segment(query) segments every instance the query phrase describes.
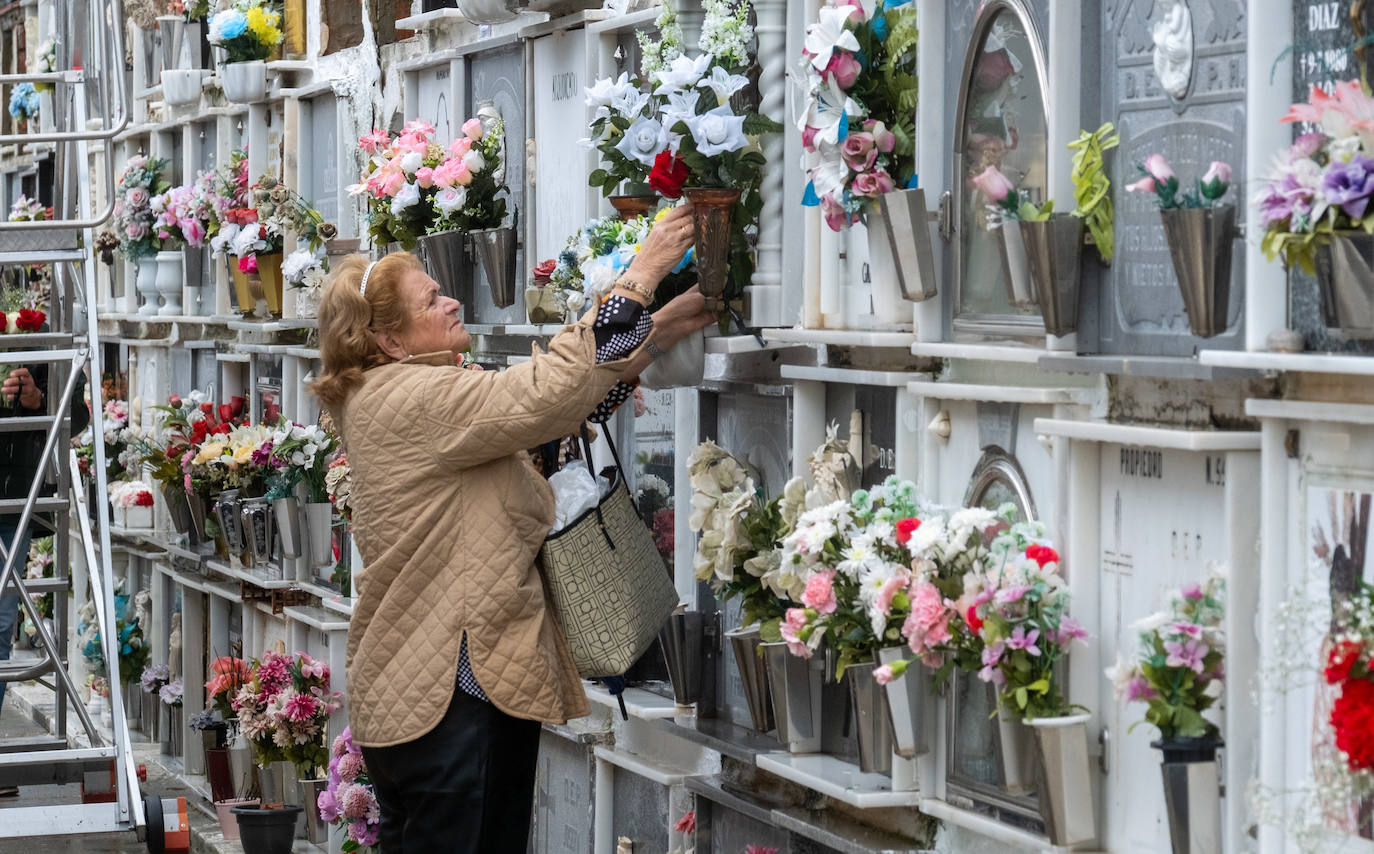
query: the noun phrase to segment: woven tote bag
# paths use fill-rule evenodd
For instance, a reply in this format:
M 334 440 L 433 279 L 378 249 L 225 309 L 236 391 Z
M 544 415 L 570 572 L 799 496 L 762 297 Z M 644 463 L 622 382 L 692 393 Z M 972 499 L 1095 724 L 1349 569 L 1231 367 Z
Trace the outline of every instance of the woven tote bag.
M 678 594 L 650 531 L 640 519 L 628 489 L 617 452 L 607 436 L 616 465 L 613 489 L 595 506 L 562 530 L 546 538 L 538 559 L 558 622 L 563 630 L 580 676 L 588 679 L 623 674 L 656 640 L 659 631 L 678 604 Z M 585 456 L 590 468 L 590 444 L 584 427 L 582 438 Z

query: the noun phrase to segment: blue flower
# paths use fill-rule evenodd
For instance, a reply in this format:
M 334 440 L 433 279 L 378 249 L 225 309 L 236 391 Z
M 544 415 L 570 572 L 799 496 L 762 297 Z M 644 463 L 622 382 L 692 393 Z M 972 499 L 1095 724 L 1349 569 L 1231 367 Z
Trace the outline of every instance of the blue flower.
M 231 40 L 243 34 L 247 28 L 247 19 L 243 12 L 233 9 L 227 9 L 216 14 L 210 23 L 208 39 L 212 44 L 221 44 L 226 41 Z
M 695 247 L 689 248 L 684 256 L 672 270 L 671 273 L 678 273 L 683 271 L 688 265 L 694 261 L 694 257 Z
M 820 205 L 820 199 L 816 192 L 813 182 L 808 182 L 804 191 L 802 202 L 803 206 L 813 207 Z
M 872 31 L 876 39 L 880 42 L 886 42 L 889 32 L 885 15 L 877 15 L 872 20 L 871 25 Z
M 40 101 L 38 93 L 32 83 L 25 82 L 17 85 L 12 92 L 9 102 L 8 109 L 11 116 L 17 119 L 31 118 L 38 115 L 40 107 Z

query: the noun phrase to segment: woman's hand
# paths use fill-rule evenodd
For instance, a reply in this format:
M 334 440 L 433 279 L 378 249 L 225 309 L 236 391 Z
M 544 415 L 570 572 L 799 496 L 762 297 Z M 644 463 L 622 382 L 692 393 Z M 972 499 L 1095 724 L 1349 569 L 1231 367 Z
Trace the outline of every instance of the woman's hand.
M 641 248 L 624 275 L 651 289 L 656 288 L 658 284 L 681 260 L 694 241 L 695 235 L 691 204 L 683 204 L 673 209 L 662 219 L 653 225 Z
M 20 406 L 25 409 L 34 410 L 42 407 L 43 395 L 27 368 L 20 367 L 11 371 L 0 386 L 0 394 L 4 395 L 6 399 L 13 403 L 17 397 Z
M 706 310 L 704 298 L 700 293 L 698 287 L 694 286 L 673 299 L 652 315 L 654 323 L 652 339 L 656 346 L 664 350 L 669 349 L 685 337 L 716 322 L 717 314 Z

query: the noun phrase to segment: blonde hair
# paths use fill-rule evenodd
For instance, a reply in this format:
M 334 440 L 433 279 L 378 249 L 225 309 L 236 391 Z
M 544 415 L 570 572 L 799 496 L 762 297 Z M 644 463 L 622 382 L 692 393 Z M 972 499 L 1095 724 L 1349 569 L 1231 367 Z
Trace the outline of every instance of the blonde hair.
M 361 384 L 364 370 L 394 361 L 376 344 L 375 333 L 403 334 L 409 327 L 411 318 L 401 283 L 409 272 L 422 270 L 419 260 L 409 253 L 395 251 L 379 260 L 369 273 L 366 295 L 360 293 L 361 280 L 370 262 L 364 255 L 353 254 L 332 265 L 318 312 L 323 373 L 310 389 L 326 407 L 339 408 Z

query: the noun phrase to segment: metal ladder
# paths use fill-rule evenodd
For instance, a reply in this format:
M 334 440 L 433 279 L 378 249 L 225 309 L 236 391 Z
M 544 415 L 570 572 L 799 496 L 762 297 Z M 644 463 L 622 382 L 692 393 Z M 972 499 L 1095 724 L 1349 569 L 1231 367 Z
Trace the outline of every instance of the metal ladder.
M 17 519 L 21 533 L 38 512 L 55 516 L 55 579 L 24 580 L 25 555 L 16 554 L 17 539 L 0 543 L 0 589 L 15 589 L 41 641 L 41 658 L 35 662 L 0 661 L 0 681 L 42 680 L 55 692 L 56 734 L 0 743 L 0 785 L 33 785 L 114 779 L 114 802 L 8 807 L 0 810 L 0 839 L 128 831 L 144 835 L 146 820 L 120 691 L 116 628 L 104 446 L 100 399 L 101 356 L 98 335 L 94 231 L 111 217 L 115 194 L 114 140 L 129 124 L 127 81 L 124 70 L 124 18 L 121 0 L 66 0 L 52 4 L 59 70 L 49 73 L 0 75 L 0 84 L 53 83 L 53 131 L 0 135 L 0 145 L 52 145 L 57 188 L 52 221 L 0 224 L 0 265 L 53 265 L 48 332 L 9 338 L 26 349 L 0 354 L 0 360 L 9 365 L 49 364 L 46 415 L 0 419 L 0 432 L 45 431 L 44 449 L 26 498 L 0 500 L 0 514 Z M 83 704 L 67 665 L 67 587 L 71 555 L 70 530 L 73 505 L 99 623 L 113 715 L 112 740 L 106 744 Z M 95 507 L 89 509 L 69 444 L 71 395 L 84 368 L 92 379 L 91 425 L 94 453 Z M 45 626 L 30 595 L 52 592 L 57 603 L 57 637 Z M 74 745 L 67 732 L 67 703 L 73 707 L 91 746 Z M 100 212 L 93 211 L 92 169 L 98 166 L 104 177 L 105 203 Z M 91 160 L 92 142 L 100 142 L 102 162 Z

